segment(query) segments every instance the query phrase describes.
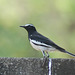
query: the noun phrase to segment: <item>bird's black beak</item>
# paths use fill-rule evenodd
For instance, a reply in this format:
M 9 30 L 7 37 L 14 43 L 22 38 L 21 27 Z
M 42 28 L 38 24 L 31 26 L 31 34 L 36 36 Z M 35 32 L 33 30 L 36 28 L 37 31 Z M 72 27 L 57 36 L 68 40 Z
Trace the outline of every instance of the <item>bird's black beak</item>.
M 23 26 L 19 26 L 22 27 L 24 28 L 26 26 L 21 25 Z

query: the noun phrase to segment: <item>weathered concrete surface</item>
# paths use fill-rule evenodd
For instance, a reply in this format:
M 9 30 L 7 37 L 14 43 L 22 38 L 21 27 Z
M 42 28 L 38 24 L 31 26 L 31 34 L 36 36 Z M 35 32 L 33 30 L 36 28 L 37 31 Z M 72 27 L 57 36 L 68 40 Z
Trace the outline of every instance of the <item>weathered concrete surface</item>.
M 43 66 L 42 67 L 43 63 L 43 59 L 41 58 L 0 58 L 0 75 L 48 75 L 48 59 L 45 65 Z
M 44 60 L 41 58 L 0 58 L 0 75 L 75 75 L 75 59 L 51 59 L 51 61 L 49 62 L 48 58 L 45 63 L 46 64 L 42 64 L 44 63 Z M 52 64 L 48 67 L 49 64 L 47 63 L 50 63 Z M 50 72 L 47 70 L 50 69 Z M 51 72 L 51 74 L 47 74 L 50 73 Z
M 51 72 L 52 74 L 50 75 L 75 75 L 75 59 L 52 59 L 52 64 L 51 68 L 52 68 Z

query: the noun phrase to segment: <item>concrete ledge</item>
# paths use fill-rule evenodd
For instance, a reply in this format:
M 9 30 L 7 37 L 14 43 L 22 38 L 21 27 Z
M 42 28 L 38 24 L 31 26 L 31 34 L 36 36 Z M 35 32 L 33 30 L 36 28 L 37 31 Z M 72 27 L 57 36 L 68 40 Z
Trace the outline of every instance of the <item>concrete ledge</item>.
M 0 58 L 0 75 L 75 75 L 75 59 L 47 59 L 44 66 L 43 65 L 44 61 L 43 58 Z
M 48 60 L 47 62 L 45 66 L 47 67 L 43 67 L 42 68 L 43 60 L 42 58 L 0 58 L 0 75 L 48 75 Z
M 51 75 L 75 75 L 75 59 L 52 59 L 51 71 Z

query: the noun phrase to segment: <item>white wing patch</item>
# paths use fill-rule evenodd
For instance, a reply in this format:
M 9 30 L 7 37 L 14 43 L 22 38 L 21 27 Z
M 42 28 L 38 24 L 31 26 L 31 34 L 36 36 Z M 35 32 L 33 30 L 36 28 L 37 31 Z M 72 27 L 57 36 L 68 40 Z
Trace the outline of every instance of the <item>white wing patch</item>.
M 30 39 L 30 43 L 32 45 L 33 48 L 37 50 L 45 50 L 45 51 L 55 51 L 55 48 L 52 47 L 52 46 L 33 40 Z M 47 47 L 41 46 L 41 45 L 44 45 L 47 46 Z M 38 45 L 35 45 L 35 44 L 38 44 Z M 35 44 L 34 44 L 35 43 Z M 48 48 L 47 48 L 48 47 Z
M 36 44 L 41 45 L 48 46 L 49 47 L 53 47 L 49 45 L 48 45 L 44 43 L 43 43 L 33 40 L 30 39 L 30 41 Z

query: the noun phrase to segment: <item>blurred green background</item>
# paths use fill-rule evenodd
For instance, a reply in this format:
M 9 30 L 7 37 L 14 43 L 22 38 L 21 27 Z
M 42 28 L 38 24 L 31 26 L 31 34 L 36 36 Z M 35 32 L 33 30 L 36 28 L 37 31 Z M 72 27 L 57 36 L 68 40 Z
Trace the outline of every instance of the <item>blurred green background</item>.
M 27 31 L 22 28 L 18 27 L 21 25 L 27 24 L 28 23 L 32 23 L 40 33 L 51 39 L 53 41 L 60 46 L 64 48 L 68 51 L 74 54 L 75 54 L 75 0 L 0 0 L 0 57 L 43 57 L 41 52 L 39 51 L 34 50 L 29 43 L 27 36 L 28 37 Z M 51 58 L 73 58 L 73 57 L 67 54 L 57 51 L 55 52 L 49 52 Z

